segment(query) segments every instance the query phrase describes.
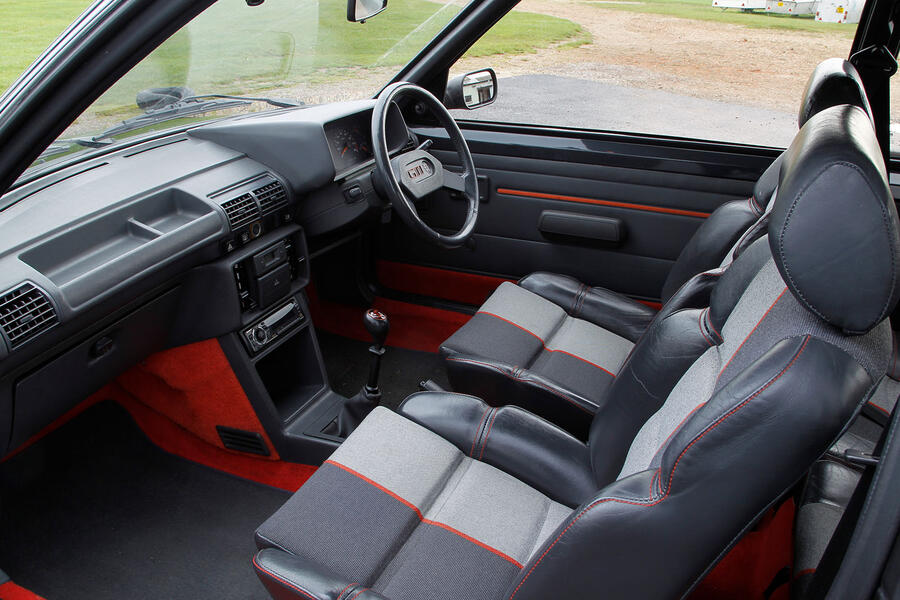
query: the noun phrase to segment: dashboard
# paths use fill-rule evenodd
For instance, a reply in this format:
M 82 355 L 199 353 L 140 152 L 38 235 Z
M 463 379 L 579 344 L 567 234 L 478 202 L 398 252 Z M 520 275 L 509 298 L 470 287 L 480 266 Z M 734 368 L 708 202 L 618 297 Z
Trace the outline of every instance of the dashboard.
M 374 99 L 242 115 L 169 135 L 161 135 L 79 162 L 17 188 L 1 198 L 12 206 L 0 213 L 0 452 L 20 441 L 69 408 L 72 397 L 83 398 L 145 356 L 160 349 L 247 330 L 288 293 L 277 286 L 286 284 L 294 294 L 308 279 L 305 239 L 376 220 L 389 207 L 377 194 L 372 179 L 371 117 Z M 389 151 L 393 155 L 416 144 L 396 105 L 389 112 L 386 128 Z M 58 386 L 60 380 L 72 381 L 72 385 Z

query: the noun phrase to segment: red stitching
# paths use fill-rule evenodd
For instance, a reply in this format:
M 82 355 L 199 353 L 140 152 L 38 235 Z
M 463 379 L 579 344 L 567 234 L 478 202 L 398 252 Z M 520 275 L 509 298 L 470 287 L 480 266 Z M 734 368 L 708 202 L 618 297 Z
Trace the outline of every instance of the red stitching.
M 890 412 L 886 409 L 879 406 L 871 401 L 868 401 L 867 404 L 876 409 L 882 412 L 886 415 L 890 416 Z
M 482 459 L 491 429 L 499 411 L 498 409 L 494 409 L 494 413 L 493 414 L 486 433 L 483 439 L 481 450 L 479 455 L 478 460 Z
M 487 407 L 475 431 L 473 438 L 472 445 L 470 451 L 469 456 L 472 457 L 474 453 L 475 447 L 477 441 L 484 421 L 491 409 Z
M 255 555 L 252 559 L 252 563 L 255 568 L 267 576 L 292 589 L 313 600 L 317 600 L 316 598 L 301 588 L 292 583 L 287 580 L 280 577 L 274 573 L 262 567 L 257 561 Z
M 664 501 L 668 496 L 671 490 L 673 478 L 681 459 L 689 449 L 707 434 L 758 396 L 790 369 L 806 348 L 811 336 L 807 335 L 803 343 L 791 361 L 780 372 L 761 388 L 716 421 L 701 433 L 684 448 L 673 465 L 668 478 L 665 494 L 654 502 L 638 502 L 617 498 L 604 498 L 596 501 L 588 506 L 578 514 L 544 551 L 519 583 L 510 596 L 508 600 L 512 600 L 537 566 L 541 563 L 543 559 L 563 536 L 580 518 L 597 505 L 607 502 L 612 502 L 645 507 L 652 507 Z M 661 473 L 661 465 L 656 471 Z
M 515 565 L 520 569 L 524 566 L 508 555 L 499 550 L 488 545 L 446 524 L 436 521 L 430 519 L 426 519 L 418 507 L 387 488 L 362 474 L 342 464 L 329 459 L 322 464 L 330 464 L 339 468 L 373 486 L 410 508 L 422 523 L 438 526 L 471 542 Z
M 359 584 L 355 582 L 349 584 L 344 588 L 340 591 L 336 599 L 336 600 L 340 600 L 341 596 L 351 587 Z
M 722 375 L 744 345 L 749 339 L 784 295 L 787 291 L 787 287 L 782 291 L 772 304 L 765 312 L 754 327 L 752 329 L 734 352 L 720 372 L 717 379 Z
M 547 347 L 545 341 L 534 333 L 515 323 L 505 318 L 490 312 L 480 311 L 476 314 L 482 314 L 494 317 L 506 322 L 528 333 L 540 341 L 544 350 L 545 351 L 551 353 L 561 353 L 582 361 L 603 371 L 615 378 L 616 374 L 605 368 L 593 362 L 582 357 L 561 349 L 556 349 Z
M 501 368 L 491 364 L 473 360 L 453 357 L 449 357 L 445 360 L 480 365 L 492 369 L 508 378 L 527 383 L 536 385 L 561 398 L 578 408 L 592 415 L 594 414 L 588 409 L 562 393 L 555 390 L 541 383 L 536 381 L 518 377 L 506 372 Z
M 364 592 L 371 588 L 363 588 L 360 590 L 351 598 L 348 600 L 354 600 Z

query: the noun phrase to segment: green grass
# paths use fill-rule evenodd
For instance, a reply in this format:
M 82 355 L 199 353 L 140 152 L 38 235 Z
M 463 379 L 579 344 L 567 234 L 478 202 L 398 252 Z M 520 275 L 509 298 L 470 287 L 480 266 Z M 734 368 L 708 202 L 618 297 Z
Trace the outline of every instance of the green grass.
M 363 25 L 346 22 L 346 4 L 340 0 L 269 0 L 259 7 L 248 8 L 243 0 L 220 0 L 193 22 L 170 39 L 122 79 L 99 101 L 98 113 L 112 116 L 134 106 L 134 93 L 146 87 L 188 85 L 197 93 L 249 93 L 309 81 L 333 80 L 360 68 L 402 66 L 456 14 L 460 7 L 423 0 L 391 0 L 387 10 Z M 87 6 L 88 0 L 0 0 L 0 90 L 5 89 L 75 16 Z M 470 56 L 531 52 L 553 44 L 581 44 L 590 40 L 589 34 L 570 20 L 515 11 L 502 21 L 469 52 Z
M 760 28 L 815 32 L 852 38 L 855 32 L 855 25 L 817 22 L 812 15 L 797 16 L 777 14 L 767 14 L 762 11 L 744 12 L 737 9 L 722 9 L 711 7 L 711 0 L 646 0 L 642 2 L 617 4 L 612 2 L 584 2 L 588 4 L 603 9 L 642 13 L 650 13 L 697 20 L 741 25 L 750 28 Z

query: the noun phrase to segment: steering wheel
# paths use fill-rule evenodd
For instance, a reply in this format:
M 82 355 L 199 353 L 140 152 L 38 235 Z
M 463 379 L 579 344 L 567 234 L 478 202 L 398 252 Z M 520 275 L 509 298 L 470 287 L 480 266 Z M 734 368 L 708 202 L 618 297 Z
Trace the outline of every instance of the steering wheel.
M 407 82 L 398 82 L 386 87 L 379 96 L 373 111 L 372 128 L 373 152 L 376 164 L 390 200 L 401 219 L 415 232 L 432 242 L 448 248 L 459 247 L 471 236 L 477 222 L 479 198 L 477 178 L 471 153 L 455 121 L 441 102 L 425 89 Z M 392 103 L 402 97 L 413 97 L 427 105 L 449 135 L 451 141 L 462 162 L 463 170 L 462 174 L 447 171 L 439 160 L 427 151 L 428 143 L 422 145 L 418 148 L 391 158 L 387 147 L 386 120 Z M 453 234 L 440 233 L 424 222 L 419 215 L 414 202 L 442 188 L 461 193 L 467 202 L 466 218 L 461 228 Z

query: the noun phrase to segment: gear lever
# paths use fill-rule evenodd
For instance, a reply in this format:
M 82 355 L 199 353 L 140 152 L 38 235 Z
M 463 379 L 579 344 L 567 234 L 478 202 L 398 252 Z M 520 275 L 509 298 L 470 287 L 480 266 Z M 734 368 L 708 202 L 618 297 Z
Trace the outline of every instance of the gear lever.
M 372 399 L 373 403 L 377 404 L 381 395 L 378 384 L 381 359 L 385 352 L 384 344 L 390 329 L 388 317 L 382 312 L 375 309 L 368 309 L 364 315 L 364 326 L 373 339 L 373 345 L 369 347 L 369 352 L 372 356 L 369 372 L 368 381 L 364 389 L 365 395 Z
M 368 309 L 363 316 L 365 328 L 372 337 L 373 343 L 368 350 L 371 355 L 371 359 L 367 383 L 356 395 L 346 400 L 337 419 L 326 428 L 324 432 L 339 437 L 346 438 L 373 409 L 378 405 L 381 398 L 381 394 L 378 384 L 381 362 L 385 349 L 384 345 L 389 331 L 389 320 L 385 314 L 375 309 Z

